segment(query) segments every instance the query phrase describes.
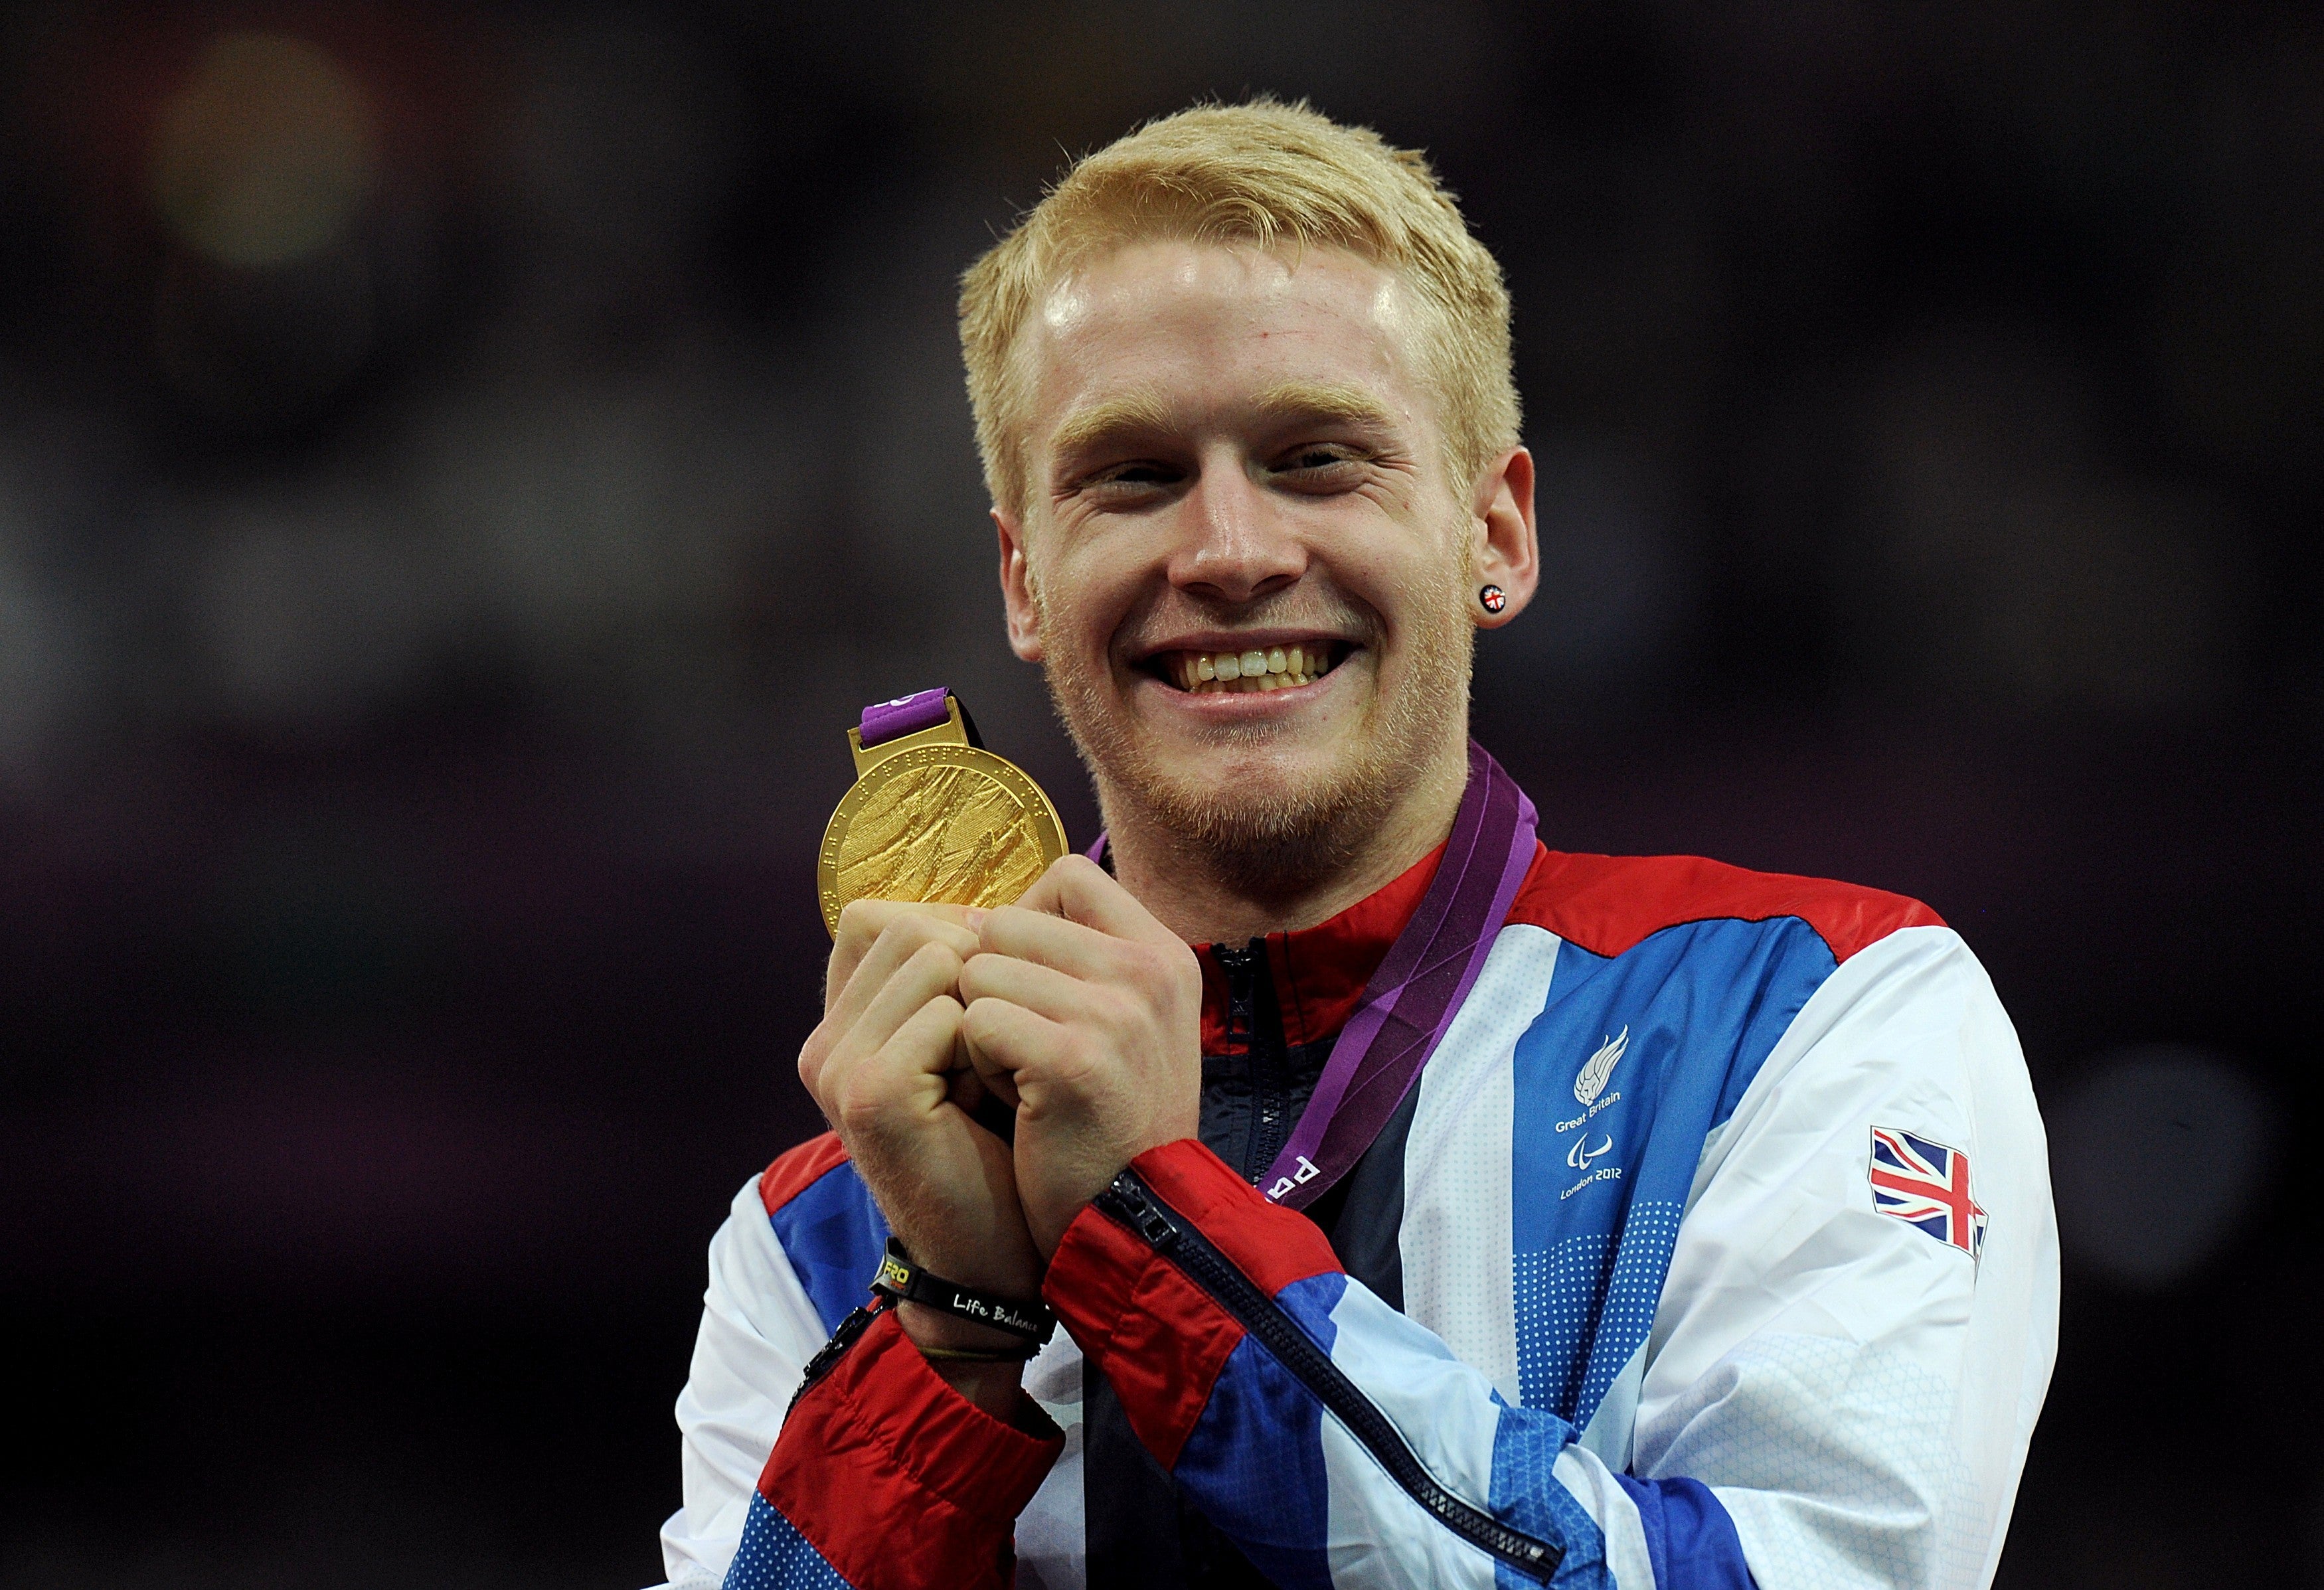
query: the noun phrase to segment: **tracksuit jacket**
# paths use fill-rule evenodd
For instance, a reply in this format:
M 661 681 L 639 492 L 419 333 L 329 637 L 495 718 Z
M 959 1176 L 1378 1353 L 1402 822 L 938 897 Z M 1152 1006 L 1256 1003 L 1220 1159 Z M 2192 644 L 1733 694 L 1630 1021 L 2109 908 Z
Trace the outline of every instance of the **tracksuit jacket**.
M 986 1586 L 1580 1586 L 1677 1590 L 1984 1585 L 1992 1578 L 2054 1353 L 2058 1264 L 2043 1132 L 2015 1034 L 1979 964 L 1930 910 L 1899 896 L 1681 857 L 1607 858 L 1541 849 L 1434 1054 L 1356 1166 L 1304 1211 L 1271 1202 L 1254 1184 L 1289 1138 L 1339 1030 L 1431 880 L 1438 856 L 1320 926 L 1199 951 L 1205 983 L 1201 1137 L 1150 1150 L 1069 1227 L 1044 1288 L 1064 1327 L 1028 1369 L 1019 1418 L 995 1420 L 954 1392 L 882 1314 L 801 1391 L 803 1369 L 867 1294 L 887 1227 L 834 1136 L 794 1147 L 743 1188 L 712 1245 L 705 1316 L 678 1412 L 685 1500 L 661 1533 L 669 1584 L 746 1590 Z

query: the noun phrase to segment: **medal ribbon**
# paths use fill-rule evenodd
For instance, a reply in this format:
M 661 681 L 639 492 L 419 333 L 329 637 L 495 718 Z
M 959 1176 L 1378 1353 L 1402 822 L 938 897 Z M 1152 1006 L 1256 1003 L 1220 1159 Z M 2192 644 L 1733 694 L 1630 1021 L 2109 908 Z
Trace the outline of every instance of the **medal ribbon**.
M 1442 861 L 1417 910 L 1390 947 L 1335 1044 L 1296 1131 L 1259 1185 L 1272 1201 L 1304 1208 L 1346 1174 L 1378 1136 L 1416 1080 L 1473 986 L 1536 852 L 1537 813 L 1529 799 L 1492 757 L 1472 740 L 1469 747 L 1469 778 Z
M 940 686 L 864 707 L 861 714 L 858 740 L 867 749 L 911 732 L 932 728 L 947 721 L 947 687 Z
M 1411 1089 L 1473 986 L 1536 851 L 1537 813 L 1529 799 L 1492 757 L 1472 740 L 1469 747 L 1469 777 L 1441 862 L 1419 906 L 1374 971 L 1360 1004 L 1341 1033 L 1296 1129 L 1259 1184 L 1271 1200 L 1302 1209 L 1334 1184 L 1368 1150 Z M 1087 855 L 1102 861 L 1106 841 L 1102 833 Z

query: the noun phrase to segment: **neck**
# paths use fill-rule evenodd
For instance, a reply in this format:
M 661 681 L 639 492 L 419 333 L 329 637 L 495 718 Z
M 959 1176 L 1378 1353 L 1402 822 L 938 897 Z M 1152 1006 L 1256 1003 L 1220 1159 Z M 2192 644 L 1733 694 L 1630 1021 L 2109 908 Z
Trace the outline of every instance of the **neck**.
M 1162 923 L 1187 942 L 1238 942 L 1272 932 L 1310 927 L 1352 905 L 1394 879 L 1448 838 L 1465 787 L 1467 772 L 1466 736 L 1457 734 L 1397 798 L 1385 818 L 1367 820 L 1327 847 L 1328 859 L 1255 886 L 1250 869 L 1157 822 L 1152 813 L 1125 802 L 1106 800 L 1109 848 L 1117 878 Z

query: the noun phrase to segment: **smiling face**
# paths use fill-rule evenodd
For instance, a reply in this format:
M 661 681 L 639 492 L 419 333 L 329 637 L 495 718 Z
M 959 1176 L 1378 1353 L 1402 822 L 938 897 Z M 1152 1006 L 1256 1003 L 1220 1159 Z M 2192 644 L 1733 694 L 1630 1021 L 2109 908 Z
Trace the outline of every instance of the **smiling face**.
M 1193 846 L 1225 880 L 1254 895 L 1299 893 L 1318 872 L 1342 866 L 1416 798 L 1450 813 L 1464 773 L 1468 677 L 1474 624 L 1513 618 L 1531 587 L 1530 464 L 1519 449 L 1475 483 L 1451 479 L 1438 408 L 1413 354 L 1417 306 L 1397 277 L 1348 253 L 1314 248 L 1299 257 L 1215 244 L 1146 240 L 1105 253 L 1055 289 L 1015 349 L 1028 391 L 1023 515 L 998 513 L 1012 644 L 1044 665 L 1058 706 L 1093 769 L 1118 841 L 1139 830 Z M 1480 579 L 1502 584 L 1511 602 L 1487 620 L 1474 600 Z

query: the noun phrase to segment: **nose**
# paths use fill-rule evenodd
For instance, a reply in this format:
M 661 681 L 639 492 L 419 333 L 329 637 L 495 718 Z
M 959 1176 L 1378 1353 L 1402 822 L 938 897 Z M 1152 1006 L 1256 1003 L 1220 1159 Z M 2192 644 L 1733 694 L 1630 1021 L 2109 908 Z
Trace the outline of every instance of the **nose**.
M 1176 588 L 1230 603 L 1245 603 L 1295 584 L 1308 565 L 1308 547 L 1280 503 L 1250 477 L 1238 459 L 1205 459 L 1192 490 L 1180 501 L 1179 538 L 1168 561 L 1168 576 Z

